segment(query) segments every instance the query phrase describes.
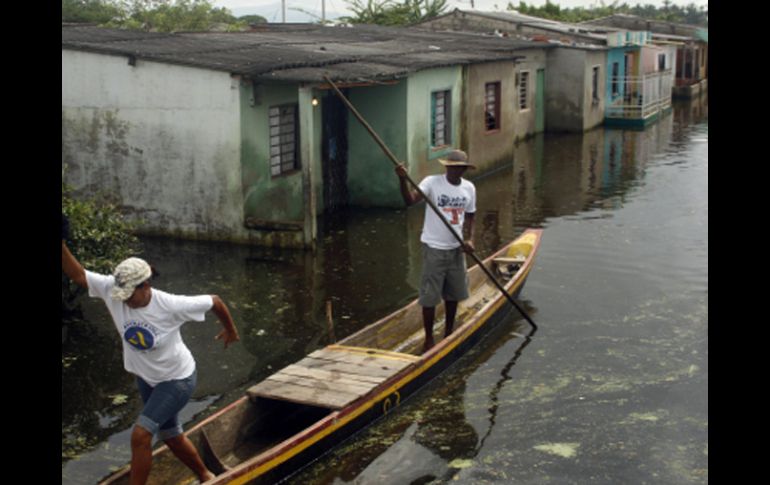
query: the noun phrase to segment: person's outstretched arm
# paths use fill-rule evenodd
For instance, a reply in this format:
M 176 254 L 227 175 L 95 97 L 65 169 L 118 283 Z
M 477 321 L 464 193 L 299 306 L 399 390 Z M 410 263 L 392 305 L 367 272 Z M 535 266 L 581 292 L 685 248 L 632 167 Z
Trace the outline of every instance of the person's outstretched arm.
M 72 254 L 68 248 L 64 239 L 62 239 L 62 270 L 72 281 L 83 288 L 87 289 L 88 287 L 85 271 L 82 266 Z
M 211 295 L 213 302 L 212 310 L 222 324 L 224 328 L 215 338 L 218 340 L 223 338 L 225 349 L 230 344 L 240 340 L 238 333 L 228 308 L 221 298 L 216 295 Z

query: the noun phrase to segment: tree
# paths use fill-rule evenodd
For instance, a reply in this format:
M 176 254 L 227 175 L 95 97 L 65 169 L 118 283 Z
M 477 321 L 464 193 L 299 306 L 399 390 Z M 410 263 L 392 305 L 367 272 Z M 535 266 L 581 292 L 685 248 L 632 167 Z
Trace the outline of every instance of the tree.
M 126 17 L 118 21 L 111 22 L 110 26 L 161 32 L 188 31 L 208 31 L 223 26 L 225 30 L 242 30 L 245 26 L 245 22 L 240 22 L 225 8 L 216 8 L 207 0 L 132 0 L 128 2 L 124 0 Z
M 399 25 L 410 25 L 442 14 L 447 9 L 447 0 L 404 0 L 400 2 L 393 0 L 345 0 L 351 11 L 356 15 L 349 17 L 342 17 L 341 20 L 351 23 L 374 24 L 390 26 Z
M 62 21 L 71 22 L 90 22 L 109 27 L 165 32 L 184 31 L 233 30 L 244 30 L 247 26 L 246 22 L 236 19 L 227 8 L 215 8 L 209 0 L 62 0 Z
M 104 0 L 62 0 L 62 22 L 83 23 L 91 23 L 104 24 L 122 15 L 122 9 L 117 5 Z
M 243 15 L 245 16 L 238 17 L 238 21 L 251 25 L 252 24 L 267 23 L 267 19 L 262 16 L 258 15 Z

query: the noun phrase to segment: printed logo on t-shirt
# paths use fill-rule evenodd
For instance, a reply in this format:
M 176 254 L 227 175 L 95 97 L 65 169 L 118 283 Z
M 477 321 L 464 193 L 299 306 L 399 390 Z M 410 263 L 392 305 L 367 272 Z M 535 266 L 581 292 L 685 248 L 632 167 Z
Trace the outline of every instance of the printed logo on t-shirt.
M 125 341 L 129 343 L 132 347 L 138 350 L 144 351 L 152 349 L 156 343 L 157 329 L 148 323 L 142 322 L 131 321 L 124 324 L 124 332 L 123 336 Z
M 466 196 L 461 196 L 451 197 L 445 194 L 440 194 L 438 197 L 437 206 L 442 208 L 445 207 L 461 208 L 465 208 L 468 200 Z
M 444 194 L 439 194 L 437 202 L 437 206 L 445 213 L 451 224 L 456 225 L 460 223 L 460 215 L 464 212 L 468 199 L 464 196 L 451 197 Z

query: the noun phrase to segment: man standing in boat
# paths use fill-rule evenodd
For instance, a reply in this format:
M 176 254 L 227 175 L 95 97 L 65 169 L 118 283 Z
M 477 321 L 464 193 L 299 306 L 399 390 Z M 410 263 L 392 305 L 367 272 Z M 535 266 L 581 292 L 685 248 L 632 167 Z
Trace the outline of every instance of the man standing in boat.
M 443 297 L 445 305 L 445 337 L 450 335 L 453 329 L 458 302 L 469 297 L 465 252 L 474 252 L 473 239 L 474 219 L 476 208 L 476 190 L 474 184 L 462 177 L 468 168 L 475 168 L 468 160 L 466 153 L 460 150 L 453 150 L 444 158 L 438 161 L 447 168 L 445 174 L 428 176 L 419 183 L 420 190 L 433 201 L 455 232 L 465 243 L 460 242 L 439 219 L 437 215 L 427 204 L 421 238 L 423 253 L 423 267 L 419 292 L 419 303 L 422 307 L 425 333 L 424 353 L 434 345 L 433 330 L 436 307 Z M 407 169 L 401 164 L 395 169 L 400 181 L 400 191 L 408 207 L 422 200 L 424 196 L 407 185 Z
M 105 302 L 123 342 L 124 368 L 135 376 L 144 407 L 133 429 L 131 437 L 131 485 L 141 485 L 147 482 L 152 462 L 152 438 L 156 434 L 182 462 L 186 465 L 204 482 L 216 476 L 206 467 L 192 442 L 184 435 L 178 414 L 189 400 L 196 385 L 197 370 L 194 358 L 182 340 L 180 332 L 181 326 L 188 321 L 204 321 L 206 312 L 212 310 L 224 327 L 216 337 L 224 342 L 225 348 L 240 339 L 227 305 L 216 295 L 183 296 L 170 294 L 151 287 L 150 279 L 156 274 L 146 261 L 138 258 L 129 258 L 118 264 L 112 275 L 102 275 L 85 270 L 66 245 L 69 229 L 67 218 L 62 214 L 62 271 L 76 284 L 88 290 L 89 296 L 100 298 Z

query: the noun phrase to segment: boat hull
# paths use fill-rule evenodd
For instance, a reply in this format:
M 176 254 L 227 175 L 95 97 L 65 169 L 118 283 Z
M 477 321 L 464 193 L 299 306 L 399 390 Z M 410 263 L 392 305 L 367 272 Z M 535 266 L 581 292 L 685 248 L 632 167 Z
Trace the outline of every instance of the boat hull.
M 431 365 L 414 371 L 414 376 L 393 383 L 372 402 L 366 403 L 367 409 L 343 425 L 336 428 L 312 445 L 265 473 L 252 478 L 250 473 L 260 465 L 256 464 L 252 469 L 244 469 L 228 477 L 210 483 L 213 484 L 233 484 L 244 483 L 264 485 L 274 484 L 286 479 L 352 437 L 354 435 L 392 412 L 400 405 L 452 365 L 464 355 L 502 321 L 511 315 L 512 305 L 506 304 L 491 316 L 487 322 L 455 348 L 450 350 Z
M 380 354 L 383 359 L 393 358 L 400 361 L 400 366 L 358 397 L 336 409 L 329 409 L 305 402 L 302 408 L 288 407 L 275 415 L 285 417 L 300 408 L 305 415 L 305 424 L 294 423 L 293 431 L 286 429 L 284 440 L 256 449 L 253 454 L 246 453 L 234 467 L 227 469 L 222 467 L 222 450 L 232 448 L 228 443 L 247 435 L 259 436 L 259 431 L 248 431 L 259 419 L 270 421 L 271 417 L 258 417 L 258 411 L 275 406 L 278 401 L 257 395 L 245 396 L 201 422 L 186 433 L 199 450 L 210 469 L 220 472 L 217 477 L 205 484 L 274 484 L 286 479 L 374 422 L 389 414 L 464 355 L 502 321 L 519 312 L 486 278 L 479 268 L 470 268 L 469 277 L 479 296 L 462 321 L 458 310 L 458 326 L 450 336 L 441 339 L 431 350 L 418 356 L 386 350 L 377 339 L 392 334 L 397 326 L 408 322 L 415 336 L 422 339 L 420 310 L 416 300 L 400 310 L 348 337 L 328 349 L 363 354 Z M 504 284 L 508 294 L 518 297 L 533 266 L 542 231 L 531 228 L 519 238 L 484 261 L 485 265 L 492 268 L 495 260 L 513 260 L 502 256 L 514 256 L 517 241 L 526 241 L 527 257 Z M 153 474 L 149 483 L 190 483 L 191 475 L 164 447 L 154 452 Z M 128 483 L 128 467 L 102 483 L 107 484 Z M 158 462 L 163 464 L 157 468 L 178 467 L 165 475 L 155 469 Z M 295 421 L 302 421 L 300 417 L 291 417 Z

